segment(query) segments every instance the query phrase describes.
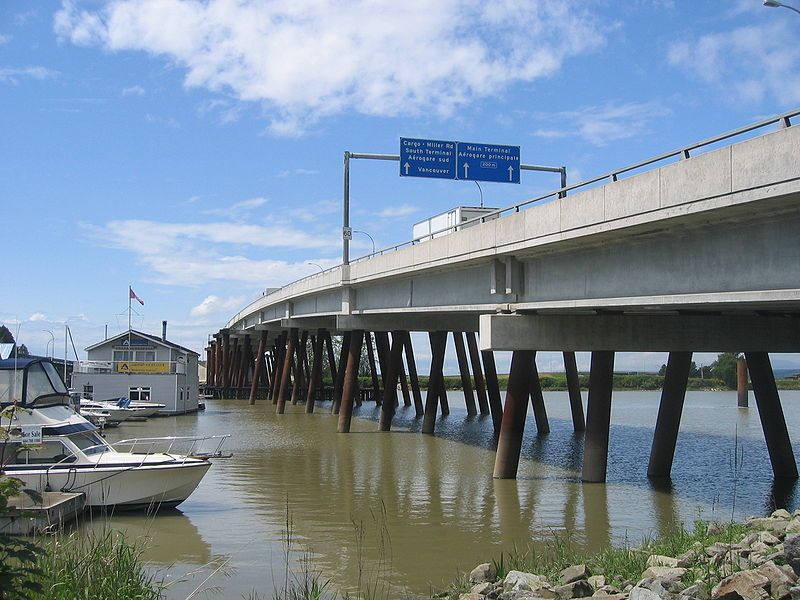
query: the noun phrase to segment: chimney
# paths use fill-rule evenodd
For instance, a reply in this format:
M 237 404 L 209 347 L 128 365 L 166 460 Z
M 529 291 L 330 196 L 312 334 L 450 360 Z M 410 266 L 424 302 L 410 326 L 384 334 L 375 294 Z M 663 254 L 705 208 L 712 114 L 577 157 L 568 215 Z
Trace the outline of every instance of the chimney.
M 167 321 L 163 319 L 162 324 L 162 341 L 167 341 Z

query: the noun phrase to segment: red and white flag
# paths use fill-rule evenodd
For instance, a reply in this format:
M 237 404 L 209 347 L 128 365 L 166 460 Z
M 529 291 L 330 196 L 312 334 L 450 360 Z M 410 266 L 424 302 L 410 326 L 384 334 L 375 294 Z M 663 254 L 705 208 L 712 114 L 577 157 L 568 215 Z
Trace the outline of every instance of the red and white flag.
M 129 287 L 129 299 L 134 299 L 138 301 L 141 305 L 145 304 L 143 300 L 137 296 L 137 294 L 133 291 L 131 287 Z

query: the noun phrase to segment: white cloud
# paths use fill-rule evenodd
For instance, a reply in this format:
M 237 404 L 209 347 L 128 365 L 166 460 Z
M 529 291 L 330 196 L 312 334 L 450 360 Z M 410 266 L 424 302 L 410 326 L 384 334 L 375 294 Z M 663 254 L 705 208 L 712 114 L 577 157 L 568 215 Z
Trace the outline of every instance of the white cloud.
M 5 83 L 17 84 L 21 78 L 29 78 L 39 80 L 43 80 L 55 77 L 58 73 L 57 72 L 42 66 L 29 66 L 20 68 L 10 67 L 0 67 L 0 82 Z
M 319 174 L 317 170 L 306 169 L 302 168 L 294 168 L 296 169 L 282 170 L 278 172 L 277 177 L 282 178 L 292 177 L 297 176 L 307 176 Z
M 197 195 L 195 195 L 190 197 L 182 203 L 188 205 L 193 204 L 197 202 L 201 199 L 201 196 Z
M 143 87 L 138 85 L 133 86 L 124 88 L 121 93 L 124 96 L 128 96 L 132 95 L 141 96 L 145 95 L 146 91 Z
M 30 316 L 28 320 L 31 321 L 35 322 L 42 321 L 46 321 L 48 320 L 47 316 L 43 313 L 39 312 L 35 312 Z
M 0 34 L 0 45 L 8 43 L 11 41 L 13 36 L 6 34 Z
M 145 121 L 150 124 L 159 125 L 164 125 L 168 127 L 176 129 L 180 127 L 180 123 L 176 119 L 172 117 L 162 117 L 148 113 L 145 116 Z
M 209 295 L 198 305 L 191 309 L 190 315 L 194 317 L 202 317 L 217 313 L 234 311 L 243 306 L 245 302 L 245 298 L 241 296 L 237 297 L 221 298 L 215 295 Z
M 639 136 L 648 131 L 649 124 L 652 120 L 670 114 L 670 110 L 657 102 L 640 102 L 610 103 L 600 106 L 589 106 L 573 111 L 567 111 L 546 115 L 540 115 L 541 120 L 564 122 L 563 128 L 546 128 L 535 130 L 532 134 L 538 137 L 551 138 L 577 136 L 596 146 L 602 146 L 612 141 Z
M 209 0 L 115 0 L 96 10 L 81 10 L 73 0 L 64 0 L 53 21 L 57 35 L 79 45 L 96 45 L 112 51 L 142 51 L 165 58 L 186 70 L 185 85 L 233 95 L 236 99 L 263 103 L 272 134 L 295 135 L 320 118 L 350 110 L 370 115 L 388 116 L 430 114 L 446 117 L 476 99 L 498 94 L 513 83 L 532 81 L 555 74 L 566 59 L 602 46 L 605 38 L 597 19 L 586 7 L 557 0 L 530 2 L 499 0 L 489 3 L 473 0 L 406 1 L 380 0 L 318 0 L 313 3 Z
M 226 215 L 230 217 L 238 217 L 264 205 L 268 202 L 268 199 L 263 197 L 256 197 L 240 201 L 239 201 L 225 207 L 209 209 L 202 211 L 206 214 L 211 214 Z
M 195 223 L 166 223 L 142 220 L 110 221 L 101 227 L 83 224 L 83 228 L 99 244 L 133 253 L 138 263 L 148 269 L 158 283 L 193 286 L 211 282 L 238 282 L 254 288 L 278 286 L 313 272 L 315 268 L 307 266 L 305 258 L 292 262 L 273 259 L 253 259 L 242 255 L 243 246 L 252 249 L 269 249 L 284 248 L 309 251 L 336 251 L 341 246 L 340 238 L 335 234 L 321 235 L 312 231 L 298 230 L 282 226 L 268 226 L 229 222 Z M 338 264 L 337 259 L 312 258 L 326 267 Z
M 695 39 L 676 43 L 670 47 L 667 58 L 670 64 L 719 89 L 729 101 L 755 103 L 766 99 L 775 100 L 785 106 L 793 106 L 800 102 L 800 46 L 797 42 L 796 27 L 787 18 L 770 23 L 746 26 L 725 32 L 705 34 Z
M 418 212 L 419 208 L 409 204 L 404 204 L 397 206 L 387 207 L 378 212 L 376 216 L 383 218 L 398 218 L 405 217 Z

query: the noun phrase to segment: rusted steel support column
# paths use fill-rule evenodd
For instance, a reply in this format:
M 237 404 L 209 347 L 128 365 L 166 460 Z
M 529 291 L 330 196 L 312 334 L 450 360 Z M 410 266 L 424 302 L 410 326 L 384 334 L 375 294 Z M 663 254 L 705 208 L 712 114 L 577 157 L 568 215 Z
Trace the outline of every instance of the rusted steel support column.
M 354 330 L 351 336 L 348 351 L 339 418 L 337 431 L 340 433 L 348 433 L 350 429 L 354 400 L 358 385 L 358 376 L 364 333 L 362 330 Z
M 213 347 L 210 343 L 205 349 L 206 359 L 206 384 L 209 388 L 213 386 L 213 367 L 214 369 L 213 360 Z
M 277 341 L 276 349 L 275 372 L 273 382 L 272 403 L 277 406 L 280 389 L 283 377 L 286 352 L 287 336 L 286 332 L 281 332 Z
M 404 339 L 404 343 L 405 353 L 409 376 L 417 418 L 424 415 L 424 408 L 422 400 L 417 371 L 413 350 L 410 332 L 406 332 Z
M 480 354 L 478 349 L 477 340 L 475 332 L 465 332 L 470 361 L 474 377 L 475 387 L 477 393 L 479 409 L 481 415 L 486 415 L 490 414 L 488 400 L 483 372 L 481 365 Z
M 541 384 L 535 359 L 536 354 L 534 351 L 531 366 L 530 389 L 530 397 L 537 428 L 537 435 L 547 435 L 550 431 L 549 425 Z
M 658 478 L 670 476 L 674 455 L 691 364 L 692 352 L 674 351 L 669 353 L 653 440 L 648 468 L 648 477 Z
M 748 367 L 746 358 L 742 357 L 737 360 L 736 366 L 737 370 L 737 406 L 740 408 L 748 408 L 749 404 L 748 391 Z
M 467 361 L 466 351 L 462 332 L 452 331 L 457 358 L 467 412 L 469 416 L 477 415 L 477 411 L 469 367 Z
M 218 389 L 223 387 L 223 353 L 224 344 L 222 335 L 218 333 L 216 343 L 215 378 L 215 384 Z
M 373 345 L 372 332 L 365 332 L 365 342 L 367 346 L 367 350 L 369 366 L 373 390 L 374 397 L 376 405 L 380 406 L 382 401 L 381 394 L 381 387 L 375 357 L 375 353 Z
M 222 386 L 226 391 L 230 386 L 230 333 L 223 333 L 223 350 L 222 373 Z
M 402 352 L 407 332 L 401 331 L 392 331 L 391 349 L 387 366 L 385 395 L 381 410 L 380 425 L 380 431 L 390 431 L 393 417 L 396 411 L 397 382 L 402 364 Z
M 229 383 L 228 387 L 234 390 L 237 386 L 237 382 L 239 362 L 239 343 L 238 338 L 234 338 L 231 342 L 230 356 L 228 378 Z M 235 397 L 235 393 L 234 391 L 233 397 Z
M 345 374 L 347 364 L 350 342 L 351 344 L 351 332 L 345 332 L 342 336 L 340 353 L 336 376 L 334 383 L 333 399 L 331 409 L 331 414 L 339 414 L 344 384 Z
M 506 395 L 506 399 L 496 454 L 493 477 L 503 479 L 512 479 L 516 478 L 523 438 L 532 373 L 531 368 L 534 358 L 534 352 L 526 350 L 513 351 Z
M 246 387 L 248 383 L 248 377 L 250 369 L 252 356 L 251 341 L 250 335 L 246 333 L 244 340 L 241 356 L 239 376 L 237 384 L 238 389 L 242 389 Z
M 297 359 L 295 373 L 295 378 L 293 384 L 291 399 L 292 405 L 296 405 L 298 401 L 302 386 L 304 385 L 305 380 L 304 371 L 305 373 L 306 355 L 305 357 L 308 337 L 308 331 L 304 330 L 301 335 L 296 351 Z
M 262 374 L 266 371 L 265 366 L 265 357 L 268 331 L 261 331 L 260 338 L 256 358 L 254 372 L 250 389 L 249 404 L 251 405 L 255 404 L 256 396 L 259 384 Z
M 331 379 L 332 385 L 335 381 L 337 372 L 337 367 L 334 350 L 333 349 L 332 338 L 330 332 L 326 330 L 325 335 L 325 342 L 328 360 L 329 372 Z
M 298 332 L 297 328 L 291 328 L 289 334 L 283 364 L 281 375 L 281 381 L 279 391 L 277 407 L 277 413 L 282 415 L 285 411 L 285 407 L 287 399 L 289 382 L 293 359 L 298 341 Z
M 322 372 L 324 338 L 325 330 L 319 329 L 313 345 L 313 358 L 310 379 L 308 385 L 308 391 L 306 399 L 306 413 L 313 413 L 317 394 L 321 382 Z
M 310 337 L 312 342 L 312 348 L 313 346 L 313 337 L 306 331 L 306 343 L 301 345 L 302 351 L 303 362 L 304 372 L 304 382 L 307 384 L 310 379 L 311 372 L 308 354 L 308 341 Z
M 773 474 L 776 479 L 798 479 L 798 472 L 787 428 L 768 353 L 764 352 L 747 352 L 745 355 L 752 383 L 757 406 L 773 470 Z
M 399 381 L 402 394 L 404 402 L 404 406 L 411 406 L 411 397 L 408 382 L 406 375 L 405 368 L 402 362 L 402 356 L 401 361 L 398 367 Z M 394 336 L 392 339 L 392 345 L 394 345 Z
M 429 333 L 432 354 L 430 372 L 424 412 L 424 417 L 422 433 L 433 434 L 435 429 L 436 414 L 442 387 L 443 389 L 443 368 L 447 336 L 447 331 L 438 331 Z
M 489 350 L 481 351 L 486 379 L 488 400 L 495 434 L 499 434 L 501 427 L 503 409 L 498 379 L 496 369 L 496 365 L 493 352 Z
M 584 441 L 584 448 L 582 478 L 583 482 L 604 482 L 606 478 L 613 380 L 614 351 L 593 351 L 591 360 L 586 430 Z
M 585 430 L 585 421 L 576 359 L 575 352 L 563 352 L 566 379 L 573 424 L 573 428 L 575 432 L 580 432 Z
M 377 357 L 380 370 L 380 374 L 381 382 L 384 388 L 386 387 L 386 374 L 388 370 L 388 358 L 390 350 L 389 341 L 389 335 L 387 332 L 375 331 L 375 340 Z

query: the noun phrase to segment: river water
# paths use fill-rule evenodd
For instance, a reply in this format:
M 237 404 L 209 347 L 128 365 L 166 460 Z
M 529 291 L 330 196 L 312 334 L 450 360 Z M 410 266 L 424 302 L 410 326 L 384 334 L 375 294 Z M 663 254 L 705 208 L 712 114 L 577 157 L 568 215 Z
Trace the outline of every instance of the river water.
M 179 509 L 152 516 L 121 514 L 84 523 L 83 528 L 110 526 L 143 541 L 147 561 L 169 584 L 169 598 L 203 597 L 248 598 L 255 590 L 264 598 L 284 584 L 287 522 L 292 535 L 288 563 L 296 573 L 305 555 L 338 589 L 353 591 L 370 587 L 386 598 L 427 596 L 456 576 L 522 542 L 551 539 L 554 533 L 568 532 L 576 543 L 592 551 L 610 543 L 637 542 L 644 536 L 696 518 L 737 518 L 770 512 L 775 505 L 796 508 L 795 486 L 775 487 L 756 407 L 737 410 L 735 392 L 688 392 L 671 482 L 657 484 L 647 480 L 646 471 L 659 397 L 658 392 L 618 392 L 614 394 L 607 484 L 580 483 L 582 438 L 573 434 L 566 393 L 553 392 L 544 394 L 552 433 L 539 439 L 529 413 L 518 480 L 492 480 L 494 453 L 490 417 L 466 417 L 461 393 L 448 392 L 451 414 L 438 420 L 436 436 L 422 435 L 412 408 L 399 407 L 392 433 L 378 433 L 374 403 L 357 409 L 350 434 L 338 434 L 327 402 L 309 416 L 302 406 L 287 406 L 287 414 L 277 416 L 272 405 L 261 401 L 253 407 L 241 400 L 211 400 L 204 413 L 124 425 L 108 432 L 108 440 L 146 436 L 232 434 L 225 447 L 235 456 L 217 460 L 194 494 Z M 791 436 L 798 438 L 800 392 L 781 393 Z

